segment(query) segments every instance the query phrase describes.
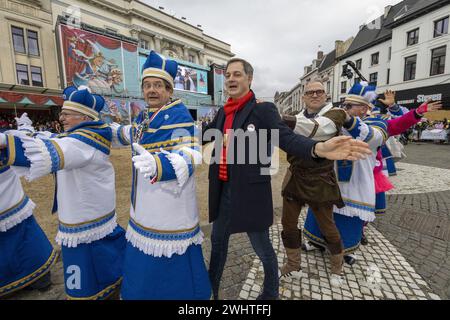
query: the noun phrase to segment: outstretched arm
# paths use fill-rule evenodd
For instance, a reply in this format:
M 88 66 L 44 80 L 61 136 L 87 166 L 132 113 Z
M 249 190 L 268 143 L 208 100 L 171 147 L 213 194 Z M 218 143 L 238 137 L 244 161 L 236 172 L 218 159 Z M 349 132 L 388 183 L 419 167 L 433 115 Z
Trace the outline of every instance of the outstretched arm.
M 390 136 L 398 135 L 406 131 L 411 127 L 418 123 L 425 113 L 439 110 L 443 107 L 440 101 L 434 102 L 427 101 L 427 102 L 423 104 L 416 109 L 410 111 L 402 116 L 387 121 L 388 123 L 388 132 Z
M 86 166 L 92 159 L 96 150 L 85 143 L 75 139 L 68 137 L 57 139 L 42 139 L 25 136 L 18 137 L 12 136 L 7 136 L 7 140 L 6 149 L 2 151 L 1 160 L 8 165 L 24 167 L 30 168 L 27 176 L 27 180 L 31 181 L 46 175 L 52 173 L 65 169 L 69 170 Z

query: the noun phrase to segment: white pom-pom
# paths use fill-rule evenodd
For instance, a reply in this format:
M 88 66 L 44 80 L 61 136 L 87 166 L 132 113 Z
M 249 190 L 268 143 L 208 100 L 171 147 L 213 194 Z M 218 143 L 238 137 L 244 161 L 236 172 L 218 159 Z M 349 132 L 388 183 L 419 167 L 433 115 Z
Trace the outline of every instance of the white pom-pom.
M 359 81 L 360 85 L 365 87 L 369 85 L 370 84 L 366 81 L 360 81 L 360 83 Z
M 84 90 L 86 90 L 90 93 L 92 93 L 91 89 L 87 86 L 82 85 L 77 88 L 79 91 Z
M 374 91 L 369 91 L 365 93 L 363 97 L 366 101 L 371 102 L 373 102 L 378 96 L 378 94 Z

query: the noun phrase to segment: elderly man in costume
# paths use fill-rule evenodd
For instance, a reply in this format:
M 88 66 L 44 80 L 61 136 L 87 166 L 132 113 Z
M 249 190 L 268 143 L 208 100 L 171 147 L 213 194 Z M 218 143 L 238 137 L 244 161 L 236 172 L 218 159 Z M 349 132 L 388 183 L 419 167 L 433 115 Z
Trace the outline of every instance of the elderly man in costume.
M 342 237 L 347 260 L 354 260 L 352 253 L 356 251 L 361 241 L 364 224 L 375 220 L 376 198 L 376 190 L 389 189 L 389 181 L 380 180 L 376 170 L 382 165 L 380 148 L 389 136 L 410 126 L 425 112 L 440 108 L 439 104 L 432 104 L 429 109 L 426 104 L 408 113 L 401 119 L 389 121 L 384 117 L 370 116 L 369 113 L 377 96 L 375 92 L 376 88 L 363 82 L 354 85 L 344 103 L 347 111 L 350 115 L 347 119 L 344 129 L 344 133 L 367 142 L 373 147 L 374 155 L 367 159 L 356 162 L 337 161 L 335 167 L 341 191 L 346 207 L 341 209 L 334 207 L 334 213 L 335 221 Z M 305 223 L 304 235 L 311 242 L 322 247 L 326 245 L 324 238 L 313 215 L 309 209 Z M 339 285 L 340 280 L 333 283 Z
M 373 154 L 364 160 L 356 161 L 335 161 L 335 168 L 342 197 L 345 204 L 343 208 L 334 207 L 334 219 L 342 237 L 345 253 L 352 252 L 357 249 L 361 241 L 363 225 L 365 221 L 369 222 L 375 220 L 375 185 L 373 171 L 376 165 L 376 152 L 387 139 L 387 122 L 381 119 L 367 117 L 368 111 L 373 107 L 372 102 L 376 99 L 375 87 L 361 81 L 352 87 L 345 101 L 348 115 L 343 128 L 343 133 L 368 143 L 372 150 Z M 310 242 L 326 248 L 326 242 L 317 221 L 309 208 L 304 227 L 304 235 Z M 340 286 L 343 280 L 341 276 L 333 274 L 330 279 L 332 286 Z
M 379 108 L 375 107 L 372 111 L 372 115 L 383 119 L 387 121 L 389 138 L 377 153 L 377 165 L 374 170 L 376 198 L 375 212 L 376 216 L 383 216 L 386 211 L 386 198 L 385 193 L 395 187 L 390 183 L 389 178 L 391 172 L 389 168 L 396 168 L 391 154 L 391 149 L 394 143 L 401 143 L 396 140 L 395 136 L 400 135 L 416 124 L 420 122 L 425 113 L 439 110 L 443 105 L 439 102 L 432 102 L 430 100 L 420 106 L 416 109 L 410 111 L 404 107 L 398 106 L 395 102 L 395 91 L 386 90 L 384 99 L 378 99 L 378 102 L 384 105 L 387 115 L 379 114 Z M 363 229 L 361 244 L 368 245 L 368 239 Z M 351 254 L 346 260 L 351 263 L 356 261 Z M 390 147 L 386 146 L 390 142 Z
M 45 289 L 51 284 L 50 277 L 50 269 L 57 260 L 57 254 L 33 215 L 34 203 L 24 192 L 19 179 L 21 172 L 20 168 L 10 166 L 14 164 L 15 155 L 11 155 L 7 160 L 4 156 L 0 161 L 0 298 L 13 293 L 24 288 Z M 6 131 L 7 135 L 0 133 L 0 145 L 4 146 L 8 143 L 6 139 L 13 140 L 14 136 L 29 135 L 35 132 L 27 115 L 23 114 L 20 119 L 16 118 L 18 130 Z
M 203 236 L 199 224 L 199 214 L 196 199 L 194 170 L 195 164 L 201 162 L 198 141 L 194 134 L 195 124 L 188 110 L 180 100 L 171 101 L 178 64 L 152 51 L 142 69 L 142 89 L 148 107 L 141 112 L 132 126 L 113 125 L 115 143 L 121 145 L 133 144 L 133 179 L 131 197 L 130 221 L 127 232 L 128 242 L 124 266 L 124 278 L 121 294 L 122 299 L 182 299 L 193 300 L 210 298 L 211 290 L 201 247 Z
M 67 87 L 63 92 L 64 102 L 60 116 L 65 132 L 50 139 L 8 136 L 6 150 L 1 154 L 8 164 L 29 168 L 26 178 L 30 181 L 51 173 L 56 176 L 53 212 L 58 212 L 59 224 L 56 242 L 62 246 L 62 252 L 66 293 L 69 299 L 105 299 L 116 293 L 122 279 L 122 260 L 126 242 L 124 229 L 117 225 L 115 209 L 115 189 L 114 170 L 109 158 L 112 135 L 110 128 L 99 120 L 99 114 L 104 104 L 104 98 L 91 94 L 88 88 Z
M 282 221 L 283 230 L 281 236 L 288 260 L 281 269 L 281 279 L 287 280 L 291 277 L 298 278 L 302 277 L 301 268 L 301 231 L 298 227 L 298 220 L 302 207 L 308 204 L 317 221 L 321 231 L 326 241 L 328 250 L 331 254 L 331 273 L 337 275 L 342 274 L 343 247 L 341 237 L 334 221 L 333 214 L 333 204 L 340 208 L 344 206 L 334 170 L 334 161 L 324 159 L 320 161 L 307 161 L 298 157 L 288 155 L 288 160 L 290 167 L 287 171 L 282 191 L 283 200 Z M 339 108 L 333 108 L 332 104 L 327 104 L 325 88 L 321 82 L 311 81 L 305 88 L 304 100 L 307 108 L 290 121 L 286 115 L 282 118 L 293 126 L 294 132 L 307 136 L 317 141 L 325 141 L 340 134 L 341 129 L 345 122 L 347 115 L 345 111 Z

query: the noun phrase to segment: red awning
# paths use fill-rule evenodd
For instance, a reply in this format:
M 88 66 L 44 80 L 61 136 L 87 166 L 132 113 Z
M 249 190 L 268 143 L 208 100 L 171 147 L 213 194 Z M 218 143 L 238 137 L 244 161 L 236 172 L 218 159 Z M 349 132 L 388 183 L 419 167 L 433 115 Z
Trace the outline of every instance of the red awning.
M 40 94 L 24 93 L 8 91 L 0 91 L 0 103 L 9 103 L 22 104 L 27 105 L 32 104 L 40 106 L 45 106 L 49 107 L 54 106 L 62 106 L 63 102 L 62 97 L 53 95 Z

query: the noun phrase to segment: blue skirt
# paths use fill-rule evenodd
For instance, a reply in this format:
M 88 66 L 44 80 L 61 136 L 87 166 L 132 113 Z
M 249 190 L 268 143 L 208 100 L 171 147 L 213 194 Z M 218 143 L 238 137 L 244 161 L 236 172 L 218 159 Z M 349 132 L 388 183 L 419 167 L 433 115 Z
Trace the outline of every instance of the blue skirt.
M 393 158 L 387 158 L 386 161 L 386 168 L 383 169 L 387 169 L 389 176 L 393 176 L 397 175 L 397 173 L 395 163 Z
M 174 254 L 171 258 L 165 257 L 156 257 L 145 254 L 135 247 L 130 243 L 128 243 L 125 257 L 123 283 L 122 282 L 121 297 L 125 300 L 209 300 L 211 295 L 211 289 L 209 277 L 204 261 L 201 245 L 191 245 L 183 255 Z
M 43 231 L 33 216 L 29 217 L 18 225 L 5 232 L 0 232 L 0 297 L 21 289 L 31 284 L 48 273 L 53 265 L 57 260 L 57 254 Z
M 386 212 L 386 197 L 385 192 L 379 192 L 381 193 L 376 193 L 376 197 L 375 212 L 376 215 L 380 215 L 381 216 L 385 214 Z
M 62 253 L 64 269 L 65 288 L 68 299 L 79 300 L 102 300 L 106 299 L 114 293 L 120 286 L 122 280 L 123 260 L 126 245 L 125 232 L 122 227 L 117 226 L 112 233 L 101 239 L 88 244 L 81 244 L 74 248 L 69 248 L 62 245 Z
M 365 222 L 358 217 L 348 217 L 334 212 L 334 219 L 344 245 L 344 252 L 347 254 L 351 253 L 357 250 L 361 241 L 364 223 Z M 303 233 L 306 239 L 322 247 L 327 248 L 327 245 L 318 225 L 314 215 L 310 209 L 308 209 L 307 216 L 305 221 Z

